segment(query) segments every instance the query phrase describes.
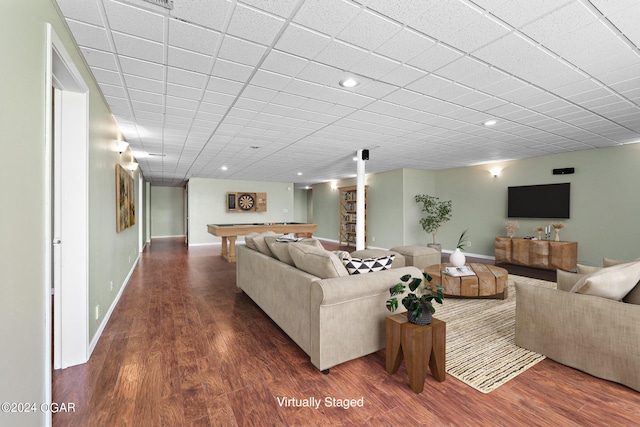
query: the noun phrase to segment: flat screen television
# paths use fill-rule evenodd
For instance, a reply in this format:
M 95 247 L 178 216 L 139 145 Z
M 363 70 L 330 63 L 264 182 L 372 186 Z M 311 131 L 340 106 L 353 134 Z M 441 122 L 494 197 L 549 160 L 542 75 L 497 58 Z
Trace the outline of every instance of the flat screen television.
M 570 183 L 560 183 L 554 184 L 515 186 L 508 187 L 508 211 L 507 216 L 511 218 L 551 218 L 566 219 L 570 218 Z

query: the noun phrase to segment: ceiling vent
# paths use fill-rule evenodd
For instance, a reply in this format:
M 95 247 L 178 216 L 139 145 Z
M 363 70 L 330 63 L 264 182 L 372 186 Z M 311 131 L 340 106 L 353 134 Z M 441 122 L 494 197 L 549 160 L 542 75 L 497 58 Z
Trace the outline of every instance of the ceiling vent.
M 173 4 L 173 0 L 143 0 L 143 1 L 166 8 L 167 9 L 172 9 L 174 8 Z

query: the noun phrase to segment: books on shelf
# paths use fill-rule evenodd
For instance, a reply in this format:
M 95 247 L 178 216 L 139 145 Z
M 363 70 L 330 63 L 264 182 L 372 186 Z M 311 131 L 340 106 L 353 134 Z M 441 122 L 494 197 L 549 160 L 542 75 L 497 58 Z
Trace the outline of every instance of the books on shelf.
M 445 267 L 444 271 L 442 272 L 448 275 L 457 277 L 466 276 L 471 276 L 475 275 L 474 271 L 468 266 L 464 266 L 460 267 Z

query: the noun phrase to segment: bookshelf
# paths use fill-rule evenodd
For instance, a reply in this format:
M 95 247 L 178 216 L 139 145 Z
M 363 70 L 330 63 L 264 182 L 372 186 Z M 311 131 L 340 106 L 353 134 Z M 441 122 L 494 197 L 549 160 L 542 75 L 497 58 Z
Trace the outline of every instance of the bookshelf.
M 356 201 L 357 193 L 356 186 L 339 187 L 339 195 L 340 199 L 339 208 L 339 222 L 340 226 L 339 233 L 339 245 L 356 246 Z M 365 186 L 364 205 L 365 236 L 364 238 L 365 248 L 368 247 L 367 238 L 367 222 L 368 186 Z

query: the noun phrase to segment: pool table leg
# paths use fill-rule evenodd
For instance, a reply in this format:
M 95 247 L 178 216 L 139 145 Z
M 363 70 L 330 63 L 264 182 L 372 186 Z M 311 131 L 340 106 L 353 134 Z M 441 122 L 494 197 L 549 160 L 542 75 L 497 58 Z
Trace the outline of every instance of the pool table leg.
M 221 247 L 221 256 L 225 258 L 225 259 L 229 259 L 228 258 L 227 237 L 226 236 L 222 236 L 224 237 L 221 237 L 222 242 Z
M 229 242 L 229 251 L 227 259 L 230 262 L 236 262 L 236 248 L 235 244 L 236 242 L 237 236 L 228 236 Z

